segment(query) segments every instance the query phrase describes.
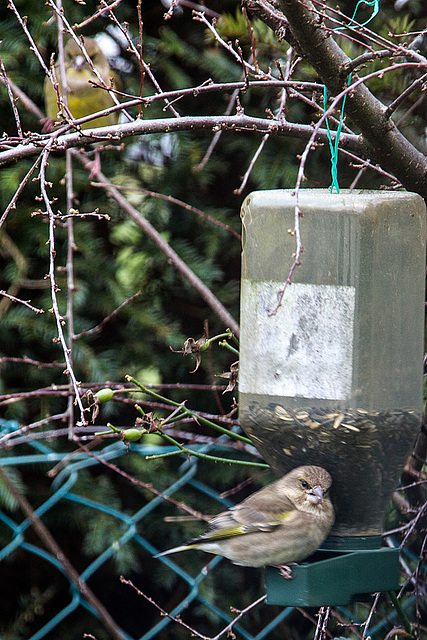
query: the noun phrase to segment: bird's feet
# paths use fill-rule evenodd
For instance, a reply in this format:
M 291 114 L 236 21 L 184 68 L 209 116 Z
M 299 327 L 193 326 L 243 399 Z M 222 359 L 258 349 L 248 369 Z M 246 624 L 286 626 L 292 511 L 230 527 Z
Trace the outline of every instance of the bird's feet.
M 294 578 L 290 565 L 294 565 L 297 563 L 290 563 L 286 564 L 277 566 L 279 570 L 280 575 L 284 577 L 285 579 L 290 580 Z

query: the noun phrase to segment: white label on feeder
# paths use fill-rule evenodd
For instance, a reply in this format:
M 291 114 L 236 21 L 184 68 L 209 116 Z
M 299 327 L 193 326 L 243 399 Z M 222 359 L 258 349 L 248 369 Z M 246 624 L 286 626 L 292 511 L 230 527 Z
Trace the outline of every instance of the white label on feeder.
M 352 383 L 353 335 L 355 303 L 355 288 L 350 286 L 336 286 L 293 283 L 286 288 L 282 304 L 275 315 L 267 315 L 276 308 L 278 291 L 283 287 L 283 283 L 269 282 L 257 282 L 242 280 L 242 319 L 239 388 L 241 392 L 279 396 L 342 400 L 350 398 Z

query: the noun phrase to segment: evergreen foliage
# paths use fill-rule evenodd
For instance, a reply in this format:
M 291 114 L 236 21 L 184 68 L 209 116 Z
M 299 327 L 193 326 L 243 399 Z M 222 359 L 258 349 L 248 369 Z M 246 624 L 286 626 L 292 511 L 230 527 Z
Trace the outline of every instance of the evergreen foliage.
M 72 355 L 75 374 L 84 389 L 125 384 L 126 374 L 148 385 L 177 385 L 163 394 L 203 414 L 227 415 L 233 408 L 236 391 L 224 395 L 185 385 L 222 385 L 225 379 L 213 377 L 227 371 L 238 356 L 217 344 L 202 354 L 202 362 L 195 372 L 195 358 L 178 352 L 190 336 L 199 340 L 208 325 L 210 337 L 225 332 L 226 326 L 146 234 L 99 186 L 90 184 L 86 170 L 73 161 L 74 209 L 90 215 L 74 220 L 74 333 L 84 335 L 73 342 Z M 189 131 L 129 137 L 101 154 L 102 170 L 144 219 L 148 220 L 237 321 L 239 314 L 241 203 L 253 189 L 294 188 L 305 140 L 271 135 L 240 193 L 238 188 L 263 137 L 259 133 L 223 131 L 214 150 L 201 170 L 200 165 L 215 133 L 210 130 Z M 0 295 L 0 395 L 29 392 L 27 397 L 0 404 L 1 417 L 27 425 L 67 411 L 69 397 L 48 391 L 68 386 L 63 350 L 58 342 L 49 281 L 49 226 L 40 196 L 40 182 L 29 180 L 0 230 L 0 289 L 45 311 L 41 315 Z M 90 583 L 94 591 L 102 589 L 106 607 L 129 634 L 140 637 L 157 619 L 154 610 L 133 593 L 115 591 L 119 576 L 126 575 L 169 612 L 184 595 L 185 585 L 177 575 L 143 553 L 135 543 L 116 544 L 126 529 L 122 522 L 95 506 L 104 505 L 128 517 L 153 498 L 152 492 L 99 465 L 79 470 L 72 492 L 82 500 L 59 502 L 43 520 L 79 572 L 113 545 L 115 554 Z M 184 7 L 170 20 L 163 19 L 167 10 L 160 0 L 142 2 L 143 31 L 142 54 L 163 91 L 196 87 L 210 79 L 217 84 L 242 81 L 242 65 L 225 50 L 203 24 L 192 19 L 191 10 Z M 24 551 L 18 549 L 4 562 L 0 630 L 3 640 L 27 639 L 67 601 L 67 582 L 35 555 L 29 571 Z M 209 637 L 226 625 L 217 610 L 246 607 L 263 593 L 260 572 L 223 565 L 202 584 L 202 595 L 213 607 L 194 606 L 189 623 Z M 0 55 L 8 76 L 43 111 L 44 73 L 10 7 L 0 6 Z M 185 456 L 147 460 L 134 445 L 118 464 L 122 471 L 164 492 L 178 478 Z M 21 1 L 16 3 L 47 66 L 57 47 L 57 29 L 51 6 Z M 242 466 L 200 462 L 197 479 L 220 492 L 253 476 L 253 480 L 231 499 L 236 500 L 272 478 Z M 121 75 L 126 95 L 140 95 L 141 70 L 105 14 L 82 29 L 86 37 L 108 32 L 121 49 L 110 63 Z M 208 8 L 220 14 L 215 29 L 224 42 L 237 40 L 245 59 L 251 58 L 251 39 L 239 0 L 211 0 Z M 250 18 L 258 64 L 279 78 L 286 66 L 289 45 L 258 19 Z M 156 511 L 155 519 L 143 521 L 144 535 L 153 538 L 160 550 L 199 533 L 199 522 L 164 524 L 163 517 L 176 516 L 176 506 L 166 503 Z M 24 465 L 6 470 L 35 509 L 51 496 L 50 462 L 43 465 Z M 422 29 L 421 4 L 413 1 L 399 14 L 389 1 L 368 28 L 381 35 Z M 221 115 L 227 110 L 232 92 L 187 95 L 173 103 L 180 115 Z M 233 109 L 261 118 L 280 109 L 280 90 L 258 86 L 243 92 Z M 95 427 L 101 432 L 109 421 L 121 429 L 134 426 L 141 393 L 102 405 Z M 67 315 L 67 228 L 65 220 L 56 223 L 56 274 L 60 314 Z M 412 111 L 402 105 L 403 133 L 425 153 L 426 103 L 411 95 Z M 47 177 L 55 213 L 66 214 L 65 156 L 60 152 L 50 155 Z M 99 640 L 109 637 L 102 625 L 86 612 L 62 623 L 48 638 L 74 639 L 91 632 Z M 26 159 L 0 169 L 0 205 L 3 212 L 35 161 Z M 368 85 L 387 105 L 403 92 L 411 72 L 394 71 L 383 78 L 373 78 Z M 311 187 L 330 185 L 330 151 L 325 145 L 310 156 L 305 171 Z M 313 638 L 313 622 L 295 612 L 268 637 Z M 219 503 L 187 485 L 173 497 L 206 514 L 218 510 Z M 285 115 L 289 121 L 309 125 L 319 117 L 310 103 L 288 99 Z M 113 10 L 120 23 L 128 22 L 131 41 L 138 43 L 137 3 L 124 0 Z M 72 26 L 97 12 L 98 1 L 64 2 L 65 15 Z M 16 124 L 5 85 L 0 84 L 3 140 L 17 136 Z M 140 109 L 130 109 L 132 116 L 149 120 L 170 115 L 163 100 L 154 100 Z M 19 503 L 0 478 L 0 506 L 8 518 L 17 517 Z M 19 100 L 17 104 L 24 132 L 42 132 L 39 120 Z M 196 576 L 206 561 L 193 552 L 177 561 L 184 570 Z M 357 186 L 374 189 L 389 181 L 384 176 L 365 172 Z M 340 164 L 340 184 L 347 188 L 359 170 L 344 160 Z M 171 412 L 170 407 L 143 395 L 147 410 L 163 418 Z M 75 453 L 75 445 L 65 439 L 48 441 L 50 451 Z M 271 611 L 253 613 L 253 635 L 273 618 Z M 339 43 L 352 59 L 364 51 L 360 44 L 339 37 Z M 194 422 L 177 426 L 204 437 L 216 435 L 206 426 Z M 309 64 L 302 61 L 296 72 L 299 81 L 317 81 Z M 259 461 L 243 448 L 210 453 Z M 188 637 L 188 631 L 173 624 L 159 635 L 170 638 Z M 136 297 L 94 333 L 87 333 L 137 293 Z M 144 630 L 128 615 L 127 607 L 145 614 Z M 146 71 L 142 96 L 151 96 L 157 92 Z M 386 601 L 378 606 L 377 619 L 386 618 L 392 609 Z M 1 545 L 9 543 L 10 531 L 3 521 L 0 525 Z M 354 618 L 366 619 L 368 610 L 363 604 L 354 606 Z M 27 443 L 13 449 L 17 456 L 35 453 Z M 159 448 L 155 434 L 147 434 L 141 444 Z M 350 16 L 355 2 L 341 2 L 341 9 Z M 220 227 L 198 215 L 194 207 L 221 223 Z M 410 608 L 413 620 L 415 606 L 425 615 L 425 601 Z M 234 413 L 225 427 L 232 428 L 237 421 Z M 381 59 L 370 65 L 370 71 L 381 68 Z M 416 540 L 414 550 L 421 553 L 422 541 Z M 47 421 L 38 432 L 52 431 Z M 334 633 L 342 633 L 338 621 L 334 621 Z M 54 427 L 67 429 L 65 419 Z M 32 359 L 37 365 L 12 360 Z M 0 457 L 13 455 L 4 447 Z

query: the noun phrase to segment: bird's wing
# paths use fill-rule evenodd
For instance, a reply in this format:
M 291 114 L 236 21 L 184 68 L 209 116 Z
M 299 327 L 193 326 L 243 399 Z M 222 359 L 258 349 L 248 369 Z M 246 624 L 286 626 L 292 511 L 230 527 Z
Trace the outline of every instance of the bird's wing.
M 258 532 L 269 532 L 274 530 L 282 524 L 277 521 L 275 522 L 256 522 L 248 524 L 243 524 L 234 522 L 229 525 L 231 526 L 215 527 L 215 526 L 199 537 L 191 541 L 188 546 L 191 548 L 192 545 L 198 546 L 200 543 L 217 541 Z
M 261 498 L 255 494 L 239 504 L 213 518 L 209 524 L 210 528 L 206 533 L 191 542 L 199 542 L 205 540 L 218 540 L 252 533 L 273 531 L 294 515 L 297 511 L 290 500 L 284 496 L 279 496 L 275 493 L 266 492 Z

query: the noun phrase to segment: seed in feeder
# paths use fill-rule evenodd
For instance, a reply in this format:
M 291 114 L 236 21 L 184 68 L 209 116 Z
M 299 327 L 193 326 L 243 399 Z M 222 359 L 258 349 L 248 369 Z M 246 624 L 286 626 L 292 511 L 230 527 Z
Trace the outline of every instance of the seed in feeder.
M 334 421 L 333 426 L 334 429 L 338 428 L 344 419 L 345 417 L 343 413 L 341 413 L 337 415 Z
M 304 411 L 297 413 L 295 417 L 299 420 L 306 420 L 309 416 L 308 412 Z
M 292 421 L 295 419 L 286 412 L 286 411 L 282 406 L 278 405 L 276 405 L 275 410 L 275 412 L 278 418 L 285 421 Z
M 342 426 L 353 431 L 360 432 L 360 429 L 352 425 L 346 424 L 347 423 L 342 423 L 341 426 Z

